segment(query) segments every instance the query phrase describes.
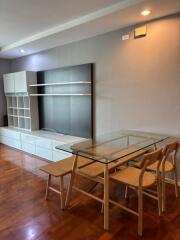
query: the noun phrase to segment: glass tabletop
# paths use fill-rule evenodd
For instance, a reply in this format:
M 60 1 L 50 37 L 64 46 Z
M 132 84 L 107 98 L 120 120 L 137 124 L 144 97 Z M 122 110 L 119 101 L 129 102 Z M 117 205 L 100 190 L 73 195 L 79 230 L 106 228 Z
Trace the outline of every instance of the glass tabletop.
M 150 148 L 155 145 L 169 138 L 167 135 L 161 135 L 153 133 L 148 133 L 144 132 L 127 130 L 116 132 L 108 134 L 98 136 L 93 139 L 88 139 L 84 141 L 58 146 L 56 148 L 64 151 L 84 157 L 106 164 L 136 152 L 143 149 Z

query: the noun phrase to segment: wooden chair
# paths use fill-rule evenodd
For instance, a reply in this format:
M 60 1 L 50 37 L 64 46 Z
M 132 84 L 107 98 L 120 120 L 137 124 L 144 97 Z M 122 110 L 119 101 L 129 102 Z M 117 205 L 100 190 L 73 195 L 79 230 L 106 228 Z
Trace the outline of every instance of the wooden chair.
M 42 167 L 39 169 L 48 174 L 48 178 L 47 183 L 45 198 L 47 201 L 49 189 L 50 190 L 60 195 L 61 203 L 61 209 L 63 210 L 65 207 L 65 201 L 64 182 L 64 176 L 72 173 L 72 167 L 74 159 L 74 157 L 71 157 L 64 159 L 54 163 L 50 163 Z M 78 168 L 80 168 L 92 163 L 92 160 L 83 157 L 79 157 L 78 166 Z M 56 189 L 55 188 L 51 186 L 51 179 L 52 175 L 54 177 L 58 177 L 60 180 L 60 190 Z
M 176 199 L 178 196 L 178 182 L 177 167 L 176 158 L 178 150 L 180 145 L 178 141 L 174 141 L 171 143 L 167 144 L 163 150 L 163 153 L 164 157 L 159 169 L 161 174 L 162 188 L 162 210 L 164 213 L 165 209 L 165 184 L 168 183 L 172 183 L 172 181 L 170 179 L 166 178 L 166 174 L 172 172 L 174 175 L 174 181 L 173 183 L 175 187 L 175 193 Z M 148 166 L 148 170 L 153 171 L 155 171 L 156 167 L 156 163 L 152 164 L 153 165 Z
M 180 145 L 178 141 L 173 141 L 165 146 L 163 150 L 163 155 L 164 157 L 159 169 L 160 173 L 162 188 L 162 210 L 164 213 L 165 209 L 165 184 L 168 183 L 172 184 L 173 183 L 175 187 L 175 193 L 176 199 L 178 196 L 178 182 L 177 167 L 176 158 L 178 150 Z M 155 173 L 157 168 L 157 163 L 151 164 L 153 165 L 148 166 L 147 170 L 151 171 Z M 174 175 L 174 182 L 168 178 L 166 178 L 166 174 L 172 172 Z M 134 164 L 136 165 L 133 166 L 140 167 L 141 165 L 141 161 L 140 161 Z
M 150 195 L 152 195 L 148 193 L 148 194 L 143 190 L 151 186 L 155 183 L 157 182 L 157 184 L 158 196 L 157 196 L 159 208 L 159 214 L 161 214 L 161 209 L 162 209 L 161 205 L 162 201 L 161 186 L 159 179 L 160 179 L 159 173 L 160 175 L 159 169 L 162 159 L 162 149 L 160 149 L 150 153 L 144 154 L 143 160 L 141 163 L 141 169 L 140 169 L 133 167 L 128 167 L 115 173 L 110 176 L 111 179 L 117 182 L 122 183 L 136 190 L 137 190 L 138 194 L 138 212 L 137 212 L 122 205 L 114 201 L 110 200 L 111 203 L 125 210 L 138 216 L 138 235 L 142 236 L 143 210 L 143 194 Z M 151 173 L 146 171 L 148 167 L 156 162 L 157 164 L 156 175 L 152 174 Z
M 70 182 L 69 183 L 68 191 L 66 197 L 66 207 L 69 206 L 70 199 L 72 190 L 78 191 L 78 192 L 83 194 L 99 202 L 104 205 L 104 229 L 108 230 L 109 228 L 109 176 L 109 172 L 113 171 L 118 167 L 145 153 L 146 152 L 145 148 L 137 151 L 114 161 L 108 164 L 106 164 L 95 161 L 93 163 L 79 169 L 77 169 L 78 160 L 78 156 L 76 156 L 75 160 L 74 160 L 72 173 Z M 80 175 L 80 176 L 93 181 L 96 185 L 100 183 L 103 187 L 104 191 L 103 192 L 103 197 L 96 196 L 88 190 L 88 191 L 83 189 L 79 186 L 76 186 L 75 182 L 74 180 L 76 175 Z

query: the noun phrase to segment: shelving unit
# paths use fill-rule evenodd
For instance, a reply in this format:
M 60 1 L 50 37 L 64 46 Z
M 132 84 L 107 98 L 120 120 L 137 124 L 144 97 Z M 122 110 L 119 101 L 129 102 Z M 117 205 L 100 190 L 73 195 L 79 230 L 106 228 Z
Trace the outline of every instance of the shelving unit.
M 30 94 L 36 93 L 36 89 L 29 89 L 29 85 L 36 85 L 37 83 L 37 76 L 36 72 L 24 71 L 20 72 L 19 72 L 7 74 L 4 75 L 4 89 L 6 97 L 7 102 L 8 124 L 11 128 L 12 127 L 29 131 L 39 129 L 38 111 L 38 107 L 37 98 L 32 98 L 31 100 Z
M 86 137 L 92 136 L 93 132 L 93 96 L 93 73 L 92 64 L 84 64 L 86 65 L 81 65 L 57 69 L 47 70 L 37 72 L 25 71 L 7 74 L 4 74 L 4 90 L 7 101 L 8 125 L 12 127 L 29 131 L 41 129 L 54 129 L 57 131 L 68 134 Z
M 30 106 L 30 102 L 29 104 L 30 98 L 27 96 L 7 96 L 7 101 L 8 117 L 9 125 L 12 127 L 18 128 L 31 131 L 31 117 Z
M 31 92 L 30 95 L 31 99 L 38 97 L 39 108 L 40 124 L 40 129 L 52 129 L 59 132 L 67 134 L 85 137 L 93 137 L 93 64 L 89 63 L 80 65 L 47 70 L 37 72 L 37 84 L 30 84 L 29 86 L 30 90 L 33 90 L 37 92 Z

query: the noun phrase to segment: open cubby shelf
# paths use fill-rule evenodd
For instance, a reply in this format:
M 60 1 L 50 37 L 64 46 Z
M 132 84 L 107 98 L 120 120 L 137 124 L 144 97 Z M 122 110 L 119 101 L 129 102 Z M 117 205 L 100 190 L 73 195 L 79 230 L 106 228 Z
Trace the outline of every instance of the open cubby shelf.
M 30 97 L 26 95 L 22 96 L 22 95 L 20 96 L 6 96 L 7 100 L 8 118 L 8 120 L 9 126 L 26 130 L 31 130 L 31 122 L 30 103 Z

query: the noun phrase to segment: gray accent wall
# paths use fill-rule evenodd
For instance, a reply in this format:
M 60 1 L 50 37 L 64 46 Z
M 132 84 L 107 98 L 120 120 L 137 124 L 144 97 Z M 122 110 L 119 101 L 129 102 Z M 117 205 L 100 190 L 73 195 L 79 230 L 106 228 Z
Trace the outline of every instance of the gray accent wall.
M 3 75 L 4 73 L 8 73 L 10 70 L 10 61 L 8 60 L 0 59 L 0 126 L 3 126 L 3 120 L 4 116 L 7 112 L 6 106 L 6 102 L 4 92 L 3 79 Z
M 93 62 L 95 66 L 94 76 L 95 90 L 95 104 L 94 108 L 95 114 L 95 126 L 97 134 L 115 131 L 121 129 L 137 129 L 161 133 L 166 133 L 180 136 L 180 27 L 180 13 L 172 16 L 147 23 L 147 36 L 143 38 L 134 39 L 133 34 L 134 27 L 127 28 L 91 38 L 45 51 L 32 55 L 16 59 L 11 62 L 11 71 L 26 70 L 33 70 L 37 71 L 56 68 L 66 66 L 76 65 Z M 130 34 L 130 40 L 122 41 L 122 34 Z

